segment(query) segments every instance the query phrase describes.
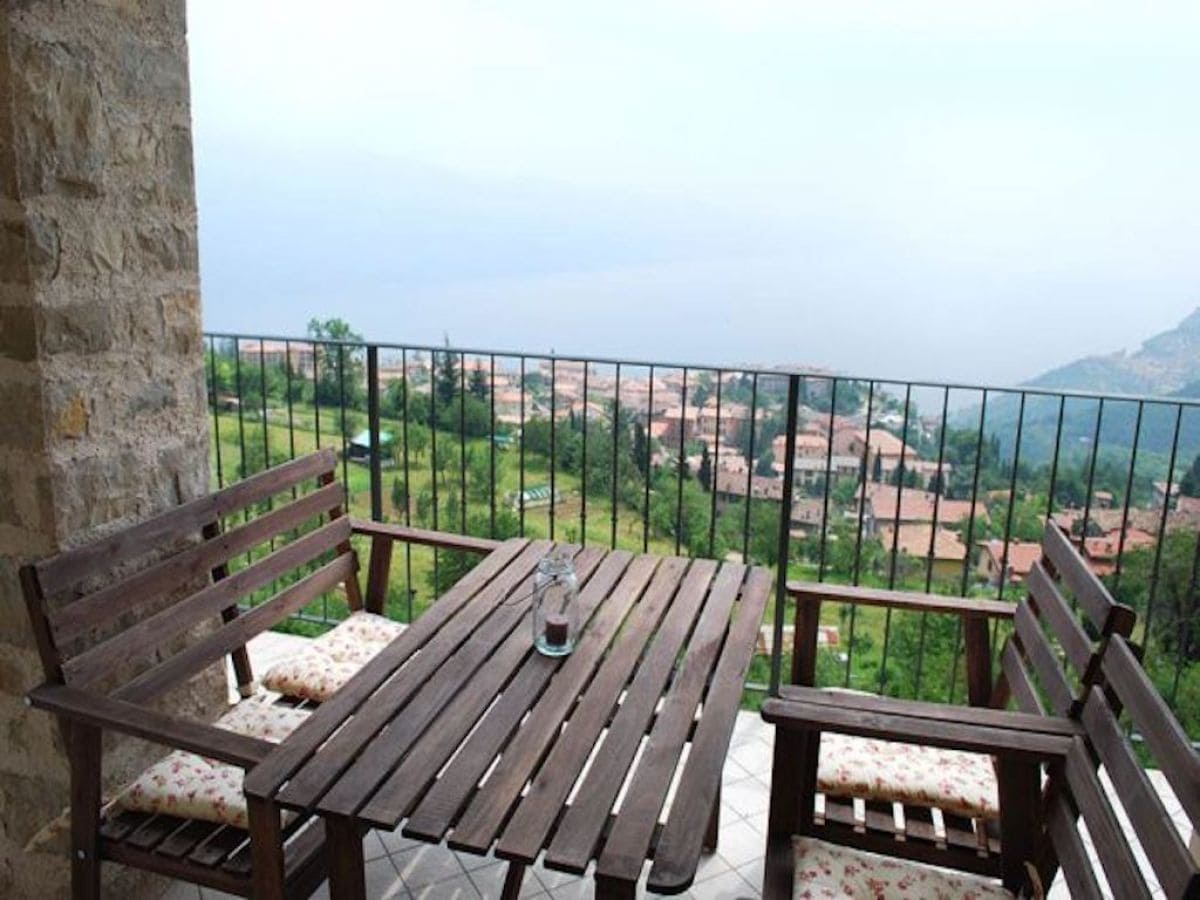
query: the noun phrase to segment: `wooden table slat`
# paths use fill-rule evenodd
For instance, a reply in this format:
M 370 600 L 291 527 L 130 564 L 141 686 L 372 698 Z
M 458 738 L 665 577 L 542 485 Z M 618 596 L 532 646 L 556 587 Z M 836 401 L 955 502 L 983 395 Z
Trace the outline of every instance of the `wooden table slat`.
M 369 800 L 382 781 L 400 761 L 433 720 L 452 707 L 456 694 L 472 679 L 491 681 L 480 673 L 496 649 L 527 618 L 535 576 L 531 573 L 510 585 L 507 591 L 490 591 L 476 598 L 472 606 L 487 609 L 477 628 L 466 622 L 452 622 L 430 646 L 439 645 L 439 653 L 422 653 L 391 682 L 379 691 L 356 717 L 319 752 L 334 763 L 353 748 L 359 748 L 359 755 L 338 775 L 315 805 L 320 812 L 347 817 L 354 816 Z M 491 691 L 497 692 L 502 684 L 490 683 Z M 286 799 L 291 784 L 279 796 Z M 310 762 L 304 774 L 316 768 Z M 450 638 L 443 645 L 440 638 Z
M 691 752 L 680 781 L 673 805 L 657 846 L 648 884 L 650 890 L 673 894 L 690 884 L 697 866 L 712 801 L 716 796 L 744 685 L 745 676 L 754 653 L 755 640 L 771 590 L 772 577 L 766 569 L 756 568 L 751 572 L 727 639 L 729 650 L 723 653 L 705 699 L 705 707 L 694 737 Z M 597 875 L 607 875 L 602 860 L 597 869 Z
M 604 742 L 602 756 L 610 756 L 609 741 L 613 741 L 612 754 L 632 758 L 695 621 L 718 567 L 710 560 L 694 560 L 673 598 L 659 628 L 624 634 L 625 643 L 614 648 L 615 658 L 630 658 L 630 670 L 636 663 L 636 673 Z M 514 813 L 497 843 L 496 854 L 505 859 L 532 860 L 539 852 L 603 728 L 604 711 L 613 708 L 618 692 L 605 692 L 605 685 L 597 679 L 584 697 L 562 737 L 533 781 L 529 794 Z M 640 648 L 643 652 L 640 661 L 635 658 Z
M 636 880 L 647 857 L 657 823 L 709 677 L 718 660 L 730 622 L 730 614 L 745 576 L 745 566 L 727 564 L 720 569 L 689 642 L 683 663 L 666 696 L 612 829 L 604 842 L 602 858 L 610 875 L 624 868 L 630 880 Z M 622 723 L 615 721 L 604 744 L 605 752 L 593 765 L 547 851 L 545 862 L 551 867 L 582 874 L 595 853 L 605 824 L 637 748 L 637 741 L 626 741 L 620 753 L 615 752 Z M 626 713 L 624 704 L 618 719 Z
M 509 564 L 531 552 L 529 542 L 522 539 L 511 539 L 490 554 L 457 583 L 432 607 L 356 674 L 354 678 L 331 698 L 325 702 L 261 763 L 247 773 L 243 788 L 250 797 L 272 798 L 280 787 L 346 719 L 418 649 L 435 637 L 446 622 L 456 615 L 477 593 L 503 574 Z
M 564 661 L 541 656 L 531 657 L 525 669 L 488 713 L 476 731 L 411 814 L 404 833 L 427 840 L 441 840 L 492 761 L 503 747 L 508 753 L 539 753 L 551 736 L 550 724 L 540 732 L 538 721 L 561 722 L 603 658 L 603 654 L 629 610 L 645 590 L 660 561 L 656 556 L 640 556 L 632 562 L 582 635 L 578 648 Z M 504 747 L 535 700 L 537 705 L 529 722 L 511 745 Z M 547 681 L 552 682 L 543 695 L 537 696 Z
M 436 727 L 438 722 L 448 723 L 462 734 L 466 733 L 495 697 L 507 686 L 512 675 L 533 652 L 532 629 L 532 612 L 527 599 L 518 609 L 523 610 L 522 617 L 506 636 L 497 629 L 489 629 L 488 641 L 473 642 L 447 664 L 465 662 L 468 653 L 479 647 L 482 654 L 491 653 L 480 665 L 474 677 L 463 678 L 461 670 L 448 670 L 446 666 L 437 677 L 444 680 L 445 709 L 453 710 L 453 715 L 439 715 L 441 708 L 434 702 L 415 701 L 409 709 L 420 718 L 438 717 L 430 727 Z M 387 829 L 394 829 L 415 797 L 424 788 L 419 777 L 407 780 L 408 772 L 399 771 L 415 753 L 415 745 L 405 755 L 399 766 L 369 795 L 357 815 L 362 822 Z M 605 554 L 600 548 L 588 548 L 575 558 L 576 575 L 581 581 L 588 581 Z M 454 747 L 450 746 L 441 757 L 441 761 L 427 772 L 431 778 Z M 429 681 L 422 692 L 436 690 L 436 681 Z M 398 723 L 398 719 L 383 737 L 392 734 Z M 430 733 L 426 731 L 417 738 L 417 742 Z
M 548 657 L 532 651 L 531 625 L 527 616 L 524 624 L 519 626 L 508 640 L 522 639 L 521 657 L 518 661 L 519 671 L 510 681 L 507 672 L 498 673 L 493 663 L 489 665 L 488 678 L 471 680 L 454 702 L 454 716 L 441 716 L 422 737 L 362 811 L 360 816 L 367 821 L 390 817 L 392 825 L 401 816 L 409 812 L 430 786 L 440 771 L 488 709 L 496 693 L 495 681 L 502 677 L 506 682 L 501 695 L 516 691 L 527 699 L 525 709 L 536 697 L 528 672 L 538 672 L 540 685 L 569 657 Z M 634 556 L 628 551 L 606 554 L 600 565 L 586 581 L 579 572 L 582 585 L 578 598 L 580 619 L 585 637 L 594 626 L 589 621 L 595 610 L 611 592 Z M 583 651 L 580 645 L 574 653 Z
M 564 712 L 545 705 L 538 706 L 502 754 L 499 763 L 473 798 L 455 827 L 449 841 L 453 848 L 486 853 L 513 804 L 551 746 L 553 762 L 572 781 L 585 760 L 636 664 L 647 636 L 652 634 L 675 593 L 687 566 L 687 560 L 672 558 L 661 563 L 650 585 L 630 616 L 576 708 L 567 729 L 559 734 Z

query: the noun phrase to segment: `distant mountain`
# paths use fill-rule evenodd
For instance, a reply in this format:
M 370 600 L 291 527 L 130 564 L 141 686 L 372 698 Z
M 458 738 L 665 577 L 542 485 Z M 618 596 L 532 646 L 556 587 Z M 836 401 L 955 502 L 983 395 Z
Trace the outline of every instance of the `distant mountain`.
M 1200 396 L 1200 307 L 1174 328 L 1146 340 L 1138 351 L 1131 353 L 1121 351 L 1108 355 L 1082 358 L 1044 373 L 1029 381 L 1030 385 L 1049 388 L 1108 393 L 1139 394 L 1157 396 Z
M 1200 307 L 1173 329 L 1145 340 L 1138 351 L 1082 358 L 1044 373 L 1026 382 L 1027 386 L 1061 390 L 1171 398 L 1175 397 L 1200 398 Z M 1137 402 L 1111 401 L 1105 403 L 1100 421 L 1099 444 L 1109 453 L 1128 454 L 1136 431 L 1139 454 L 1168 454 L 1175 437 L 1176 408 L 1159 403 L 1143 404 L 1140 425 Z M 1021 459 L 1033 464 L 1048 462 L 1054 452 L 1060 404 L 1053 398 L 1029 397 L 1023 418 Z M 1090 454 L 1097 423 L 1098 405 L 1092 399 L 1071 399 L 1062 408 L 1061 435 L 1057 442 L 1067 457 L 1085 458 Z M 1003 455 L 1011 454 L 1019 412 L 1016 396 L 1000 395 L 988 405 L 986 430 L 997 438 Z M 1179 421 L 1179 452 L 1188 460 L 1200 445 L 1200 411 L 1191 411 Z M 956 427 L 973 428 L 978 421 L 978 405 L 960 410 L 954 417 Z

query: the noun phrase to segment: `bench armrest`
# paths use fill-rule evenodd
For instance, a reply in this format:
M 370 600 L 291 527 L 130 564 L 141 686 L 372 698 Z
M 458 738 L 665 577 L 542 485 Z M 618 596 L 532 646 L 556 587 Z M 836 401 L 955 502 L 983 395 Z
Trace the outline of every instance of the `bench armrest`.
M 374 538 L 386 538 L 392 541 L 430 546 L 443 549 L 463 551 L 481 554 L 487 554 L 499 547 L 502 542 L 497 540 L 378 522 L 356 518 L 351 518 L 352 533 L 365 535 Z
M 123 733 L 177 749 L 188 751 L 247 769 L 252 768 L 265 758 L 276 745 L 269 742 L 205 724 L 187 721 L 153 709 L 112 698 L 97 692 L 65 685 L 43 684 L 26 695 L 29 704 L 72 721 Z
M 1060 719 L 996 710 L 985 710 L 853 695 L 810 688 L 790 688 L 787 696 L 768 699 L 762 707 L 763 719 L 783 729 L 816 732 L 826 731 L 911 744 L 917 744 L 1036 761 L 1050 760 L 1065 757 L 1077 728 L 1073 724 Z
M 819 603 L 823 601 L 885 607 L 903 610 L 952 614 L 968 617 L 1012 619 L 1016 605 L 1000 601 L 881 589 L 866 587 L 795 581 L 787 583 L 788 593 L 799 603 Z

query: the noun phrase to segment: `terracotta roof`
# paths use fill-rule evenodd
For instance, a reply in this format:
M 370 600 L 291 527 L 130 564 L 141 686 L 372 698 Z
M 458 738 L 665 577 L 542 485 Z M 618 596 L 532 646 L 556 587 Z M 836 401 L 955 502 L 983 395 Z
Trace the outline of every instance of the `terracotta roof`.
M 900 498 L 900 513 L 899 518 L 901 522 L 933 522 L 935 503 L 937 508 L 937 520 L 939 524 L 955 524 L 970 517 L 972 506 L 969 500 L 956 500 L 938 496 L 933 493 L 909 488 L 900 489 L 895 486 L 884 483 L 867 482 L 866 502 L 870 504 L 875 519 L 881 523 L 894 522 L 896 518 L 896 506 L 898 494 Z M 975 504 L 975 514 L 986 521 L 988 516 L 985 504 L 978 499 Z
M 899 529 L 899 536 L 896 542 L 897 550 L 910 556 L 924 559 L 929 556 L 932 525 L 923 523 L 902 524 Z M 966 557 L 967 549 L 956 532 L 939 526 L 934 536 L 933 559 L 939 560 L 963 561 Z M 891 552 L 893 546 L 894 534 L 892 526 L 880 526 L 880 537 L 885 551 Z
M 1042 557 L 1042 546 L 1039 542 L 1010 541 L 1008 545 L 1007 560 L 1011 580 L 1022 579 L 1029 574 L 1033 564 Z M 994 561 L 997 567 L 1005 560 L 1004 540 L 993 539 L 980 543 L 984 550 Z

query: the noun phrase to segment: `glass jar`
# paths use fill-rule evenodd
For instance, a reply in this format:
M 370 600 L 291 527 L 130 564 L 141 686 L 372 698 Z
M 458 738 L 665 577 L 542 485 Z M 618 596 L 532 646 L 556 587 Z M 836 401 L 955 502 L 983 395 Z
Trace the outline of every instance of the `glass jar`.
M 578 637 L 579 619 L 577 596 L 578 590 L 574 565 L 570 557 L 558 553 L 541 558 L 537 567 L 532 605 L 532 621 L 534 645 L 540 653 L 549 656 L 565 656 L 574 649 Z

